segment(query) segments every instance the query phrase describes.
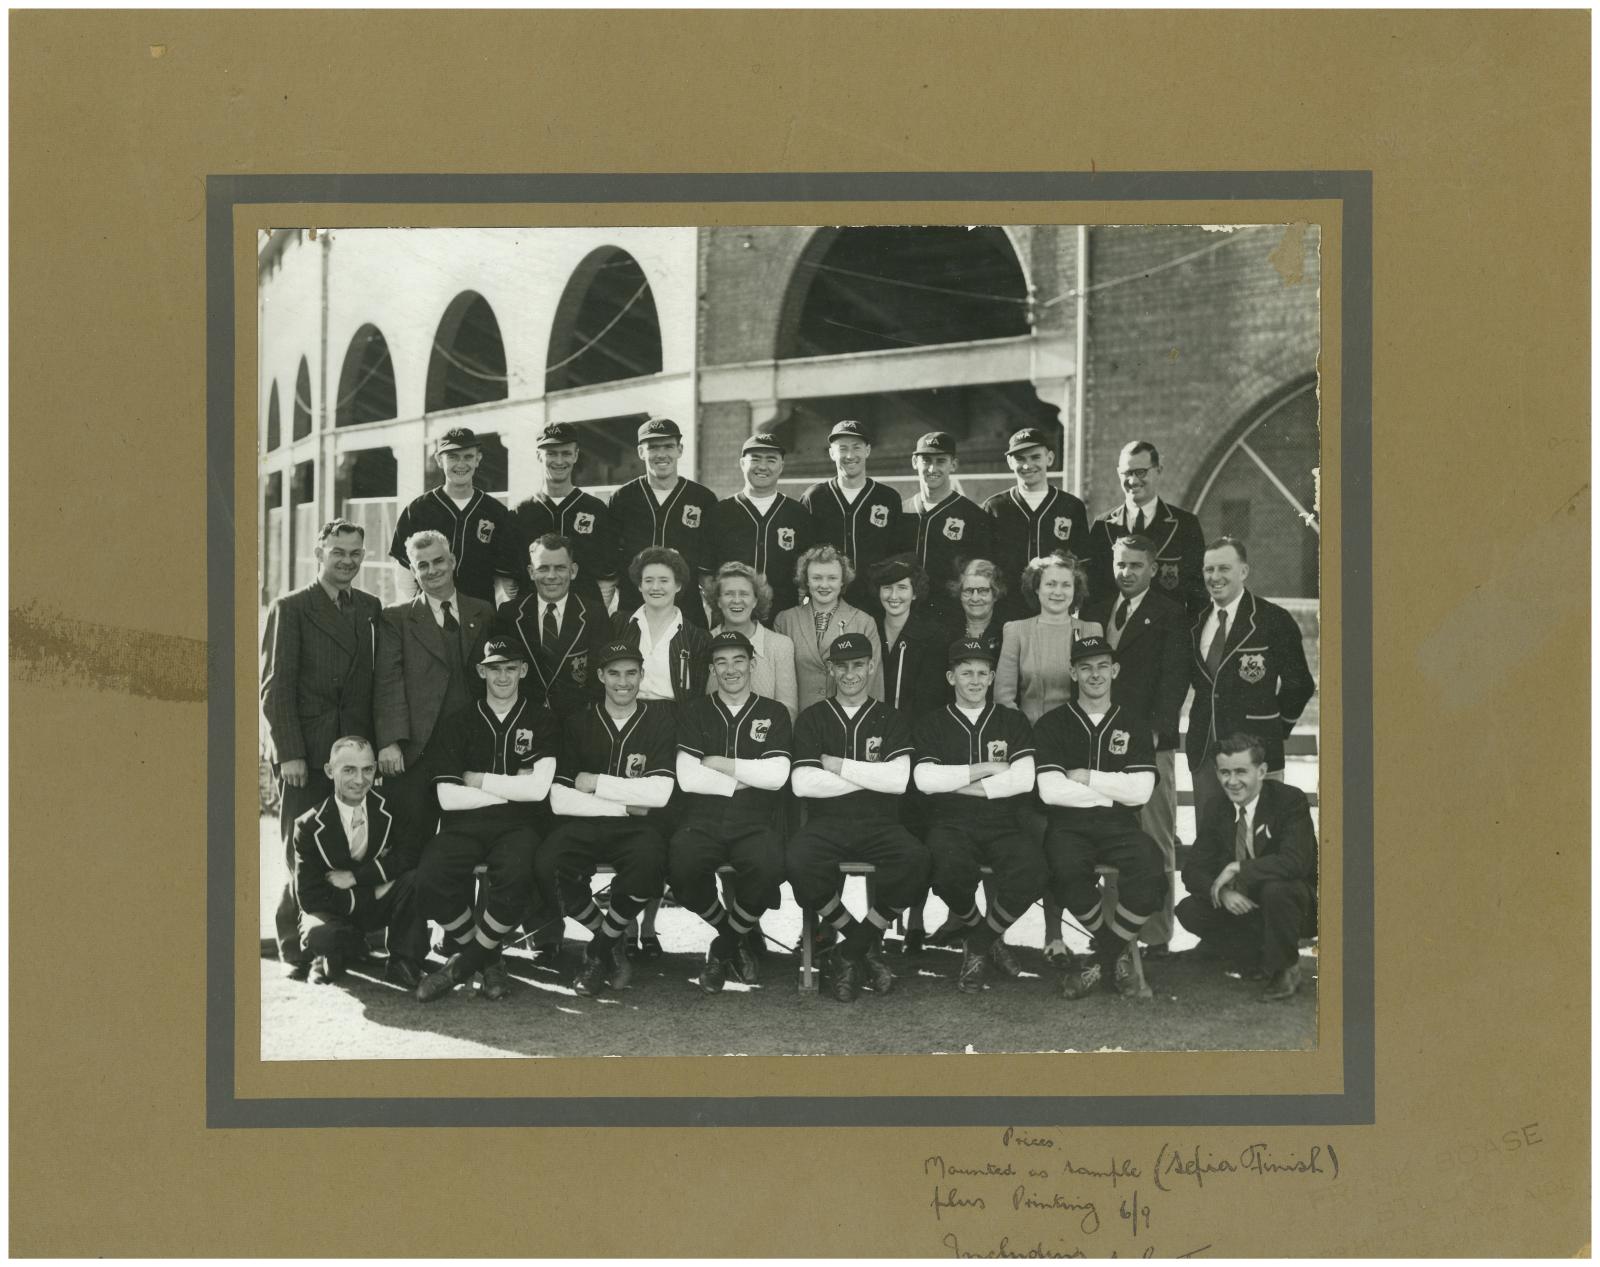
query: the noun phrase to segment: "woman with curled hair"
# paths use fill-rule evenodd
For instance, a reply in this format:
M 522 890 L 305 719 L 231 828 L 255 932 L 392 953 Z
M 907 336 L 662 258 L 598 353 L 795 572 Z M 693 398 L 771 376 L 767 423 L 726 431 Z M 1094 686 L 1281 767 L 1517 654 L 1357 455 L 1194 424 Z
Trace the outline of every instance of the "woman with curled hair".
M 652 546 L 638 552 L 627 569 L 630 580 L 643 597 L 643 605 L 630 614 L 617 613 L 611 620 L 611 638 L 628 642 L 641 652 L 640 699 L 686 701 L 705 693 L 709 672 L 707 655 L 710 633 L 688 622 L 678 604 L 678 596 L 690 583 L 689 565 L 675 548 Z
M 750 690 L 755 694 L 776 700 L 787 709 L 792 720 L 797 716 L 798 708 L 794 645 L 790 638 L 761 623 L 770 612 L 774 594 L 765 577 L 747 563 L 730 561 L 723 564 L 705 586 L 706 599 L 714 618 L 712 635 L 722 632 L 739 632 L 751 641 L 755 654 L 752 662 Z M 716 686 L 708 677 L 706 690 L 709 694 Z
M 1086 562 L 1066 552 L 1058 551 L 1031 560 L 1022 576 L 1023 597 L 1038 614 L 1022 620 L 1007 622 L 1003 627 L 994 698 L 998 703 L 1021 709 L 1030 724 L 1036 724 L 1045 713 L 1075 697 L 1070 671 L 1072 644 L 1081 637 L 1104 634 L 1101 624 L 1080 620 L 1075 613 L 1089 596 Z
M 875 619 L 844 601 L 843 593 L 855 578 L 850 561 L 835 547 L 824 543 L 807 550 L 796 563 L 796 581 L 801 603 L 779 613 L 774 622 L 775 630 L 789 638 L 794 645 L 798 711 L 832 697 L 836 691 L 825 659 L 832 642 L 843 633 L 859 633 L 867 638 L 872 648 L 872 681 L 869 689 L 872 696 L 882 699 L 882 648 Z
M 909 725 L 929 709 L 943 705 L 949 688 L 944 676 L 952 631 L 928 613 L 925 603 L 929 590 L 928 576 L 909 553 L 879 561 L 868 573 L 882 613 L 877 622 L 883 651 L 883 701 L 902 713 Z
M 961 612 L 960 636 L 982 642 L 998 662 L 1003 640 L 1004 617 L 1001 613 L 1009 591 L 1003 573 L 992 560 L 975 558 L 966 563 L 948 587 Z M 988 698 L 993 699 L 992 686 Z

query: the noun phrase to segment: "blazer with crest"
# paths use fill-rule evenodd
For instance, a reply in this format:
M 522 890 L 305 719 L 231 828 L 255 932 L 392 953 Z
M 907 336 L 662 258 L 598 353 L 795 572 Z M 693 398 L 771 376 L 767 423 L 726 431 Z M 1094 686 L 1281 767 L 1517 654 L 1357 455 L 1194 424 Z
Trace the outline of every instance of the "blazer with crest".
M 1235 886 L 1246 896 L 1266 881 L 1298 881 L 1317 886 L 1316 834 L 1306 794 L 1289 784 L 1268 778 L 1262 782 L 1253 822 L 1253 858 L 1242 865 Z M 1214 801 L 1198 825 L 1196 843 L 1182 875 L 1187 892 L 1206 896 L 1219 873 L 1235 859 L 1236 806 L 1224 796 Z
M 1157 498 L 1152 520 L 1141 532 L 1156 546 L 1154 589 L 1181 603 L 1192 615 L 1201 612 L 1209 602 L 1202 573 L 1206 541 L 1196 514 L 1170 505 Z M 1113 547 L 1116 539 L 1128 533 L 1126 502 L 1098 517 L 1089 528 L 1087 547 L 1091 596 L 1116 593 L 1113 571 Z
M 533 587 L 527 592 L 497 608 L 494 633 L 514 639 L 529 658 L 530 670 L 522 685 L 522 698 L 546 705 L 560 718 L 600 697 L 595 662 L 608 639 L 609 617 L 596 601 L 570 590 L 556 647 L 544 648 L 541 635 L 543 602 Z
M 373 689 L 377 626 L 382 605 L 375 595 L 353 588 L 354 617 L 340 611 L 317 580 L 277 599 L 269 610 L 262 643 L 260 696 L 275 765 L 302 758 L 319 774 L 336 739 L 348 734 L 373 739 Z
M 403 839 L 409 834 L 395 831 L 393 818 L 381 794 L 374 790 L 367 795 L 367 847 L 362 861 L 354 861 L 335 798 L 330 796 L 295 820 L 293 835 L 295 896 L 301 908 L 309 913 L 336 915 L 360 920 L 366 906 L 376 903 L 375 888 L 415 868 L 421 841 L 407 847 Z M 355 874 L 356 887 L 341 890 L 329 882 L 328 873 L 343 869 Z
M 427 597 L 421 592 L 409 601 L 384 607 L 378 633 L 374 713 L 378 748 L 399 742 L 407 768 L 413 767 L 426 748 L 442 715 L 449 683 L 449 651 L 444 630 L 434 619 Z M 454 611 L 461 624 L 463 669 L 470 698 L 482 694 L 475 668 L 494 619 L 494 606 L 457 590 Z
M 1315 691 L 1298 624 L 1286 610 L 1245 590 L 1242 594 L 1232 627 L 1227 630 L 1224 658 L 1214 679 L 1205 662 L 1201 640 L 1210 611 L 1209 607 L 1196 617 L 1190 629 L 1191 679 L 1195 692 L 1190 712 L 1185 748 L 1192 770 L 1218 741 L 1238 732 L 1254 734 L 1264 741 L 1269 771 L 1284 768 L 1284 740 Z
M 1112 699 L 1149 718 L 1154 728 L 1159 752 L 1178 747 L 1179 715 L 1190 688 L 1189 618 L 1181 604 L 1156 591 L 1153 585 L 1148 588 L 1121 633 L 1114 653 L 1119 672 L 1112 686 Z M 1120 592 L 1114 591 L 1107 596 L 1091 600 L 1082 608 L 1085 618 L 1102 626 L 1108 641 Z

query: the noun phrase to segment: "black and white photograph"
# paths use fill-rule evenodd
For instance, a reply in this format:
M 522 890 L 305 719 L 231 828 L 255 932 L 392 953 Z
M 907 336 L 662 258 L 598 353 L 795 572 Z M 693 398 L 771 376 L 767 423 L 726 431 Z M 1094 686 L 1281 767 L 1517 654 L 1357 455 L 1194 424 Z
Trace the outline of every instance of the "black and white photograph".
M 1321 242 L 1316 224 L 1041 224 L 273 229 L 257 248 L 259 876 L 240 875 L 240 902 L 260 906 L 262 1060 L 1313 1050 L 1319 1043 L 1318 877 L 1338 862 L 1319 849 Z

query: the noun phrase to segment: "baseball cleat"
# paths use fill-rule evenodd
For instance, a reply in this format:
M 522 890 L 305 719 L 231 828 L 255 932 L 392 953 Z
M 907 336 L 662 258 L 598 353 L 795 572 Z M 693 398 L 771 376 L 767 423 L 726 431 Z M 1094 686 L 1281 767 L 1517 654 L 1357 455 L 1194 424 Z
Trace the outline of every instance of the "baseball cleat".
M 385 968 L 384 979 L 388 982 L 399 986 L 408 991 L 415 990 L 421 981 L 421 972 L 416 962 L 410 959 L 392 956 Z
M 663 953 L 662 944 L 657 936 L 651 934 L 641 936 L 638 943 L 636 957 L 642 960 L 657 960 L 661 958 Z
M 858 996 L 862 986 L 862 963 L 834 951 L 824 974 L 824 983 L 830 996 L 840 1002 L 853 1002 Z
M 866 951 L 864 958 L 865 966 L 865 986 L 878 994 L 887 994 L 894 988 L 895 976 L 887 963 L 882 956 L 881 946 L 875 945 Z
M 1008 946 L 1003 937 L 997 937 L 991 944 L 988 950 L 989 960 L 1003 976 L 1014 979 L 1020 976 L 1021 968 L 1012 949 Z
M 708 954 L 696 983 L 701 990 L 708 994 L 720 993 L 723 989 L 726 981 L 726 965 L 713 948 Z
M 1297 991 L 1300 984 L 1300 971 L 1298 962 L 1273 975 L 1268 985 L 1259 998 L 1262 1003 L 1290 999 Z
M 910 928 L 905 932 L 901 947 L 901 954 L 908 956 L 916 955 L 922 953 L 926 940 L 925 930 L 921 928 Z
M 1102 966 L 1098 959 L 1092 956 L 1085 956 L 1081 958 L 1070 958 L 1060 977 L 1058 990 L 1062 998 L 1069 1000 L 1081 999 L 1092 993 L 1100 983 L 1104 974 Z
M 577 994 L 586 997 L 593 997 L 603 993 L 614 970 L 609 957 L 597 951 L 592 945 L 575 977 L 573 988 Z
M 1112 976 L 1114 987 L 1120 996 L 1126 998 L 1139 998 L 1139 985 L 1133 970 L 1131 948 L 1122 951 L 1115 960 Z
M 449 957 L 442 968 L 423 977 L 416 988 L 416 997 L 419 1002 L 425 1003 L 433 1001 L 449 993 L 464 980 L 467 975 L 461 954 L 457 953 Z
M 759 960 L 747 941 L 741 940 L 735 948 L 732 957 L 732 965 L 740 981 L 748 986 L 758 983 L 760 972 Z
M 311 961 L 309 960 L 287 961 L 283 962 L 284 975 L 290 980 L 303 982 L 308 979 L 311 969 Z
M 987 988 L 986 977 L 988 959 L 984 951 L 976 948 L 970 944 L 965 945 L 957 982 L 957 987 L 960 992 L 980 992 Z
M 345 966 L 342 958 L 336 955 L 316 956 L 311 963 L 310 979 L 315 984 L 327 984 L 337 981 L 345 975 Z
M 482 981 L 479 992 L 484 999 L 491 1001 L 503 1000 L 511 992 L 511 984 L 508 972 L 503 962 L 498 960 L 484 967 L 482 974 Z
M 626 948 L 619 945 L 612 948 L 610 970 L 608 976 L 611 987 L 616 990 L 623 990 L 631 987 L 633 972 L 633 965 L 626 952 Z
M 1048 942 L 1043 949 L 1043 956 L 1048 965 L 1060 968 L 1068 967 L 1072 965 L 1074 957 L 1061 938 L 1057 938 Z

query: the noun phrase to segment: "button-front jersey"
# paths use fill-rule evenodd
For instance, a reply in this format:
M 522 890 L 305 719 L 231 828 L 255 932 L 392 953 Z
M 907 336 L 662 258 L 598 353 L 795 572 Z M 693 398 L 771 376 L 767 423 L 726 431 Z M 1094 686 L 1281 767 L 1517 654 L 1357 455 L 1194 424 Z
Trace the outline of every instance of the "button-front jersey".
M 516 525 L 510 511 L 493 495 L 477 489 L 465 507 L 459 509 L 439 486 L 413 500 L 399 514 L 389 553 L 404 569 L 410 566 L 404 543 L 413 534 L 428 529 L 438 530 L 447 538 L 456 561 L 455 579 L 458 590 L 493 604 L 495 600 L 494 579 L 497 574 L 518 579 L 520 585 L 526 576 L 525 554 L 520 553 Z
M 952 492 L 932 508 L 923 506 L 920 496 L 915 499 L 915 554 L 930 583 L 929 606 L 945 613 L 956 613 L 960 608 L 946 587 L 956 579 L 959 566 L 972 558 L 993 558 L 992 521 L 977 504 L 962 495 Z
M 835 480 L 819 482 L 806 491 L 800 500 L 812 517 L 815 543 L 832 544 L 851 561 L 857 576 L 845 593 L 847 601 L 863 610 L 877 611 L 876 593 L 867 576 L 874 564 L 903 548 L 902 499 L 892 488 L 869 478 L 852 501 L 846 500 Z
M 731 713 L 719 695 L 702 696 L 679 710 L 677 750 L 697 759 L 713 756 L 747 760 L 792 756 L 792 728 L 787 709 L 775 701 L 751 693 L 738 713 Z M 738 789 L 731 798 L 714 795 L 681 793 L 681 822 L 714 832 L 721 829 L 732 831 L 770 826 L 780 802 L 781 792 L 746 786 Z
M 675 752 L 674 702 L 638 699 L 632 716 L 618 727 L 602 703 L 593 704 L 570 715 L 564 723 L 555 781 L 575 788 L 577 775 L 584 772 L 621 778 L 674 777 Z M 652 817 L 662 811 L 651 810 Z
M 719 502 L 713 521 L 712 552 L 716 567 L 728 561 L 743 562 L 765 577 L 775 596 L 768 618 L 798 602 L 795 568 L 799 557 L 814 543 L 812 516 L 799 502 L 780 494 L 763 516 L 744 493 Z
M 912 730 L 916 765 L 932 764 L 961 766 L 992 762 L 1013 762 L 1036 754 L 1032 728 L 1019 710 L 989 703 L 973 722 L 953 703 L 926 713 Z M 1012 816 L 1015 802 L 1028 798 L 1017 796 L 996 801 L 950 793 L 932 795 L 932 822 L 942 817 L 992 820 L 996 815 Z
M 559 503 L 543 492 L 518 503 L 513 513 L 517 526 L 520 550 L 525 562 L 528 548 L 541 536 L 554 533 L 572 540 L 578 569 L 578 582 L 615 581 L 621 568 L 619 541 L 609 508 L 598 497 L 574 487 Z M 524 591 L 530 586 L 525 567 L 516 579 Z
M 697 590 L 701 577 L 714 570 L 711 525 L 718 499 L 708 487 L 683 477 L 664 501 L 659 501 L 644 475 L 619 487 L 612 496 L 609 509 L 620 545 L 619 610 L 631 614 L 643 601 L 626 572 L 639 551 L 651 546 L 666 546 L 678 551 L 690 567 L 690 585 L 677 597 L 680 607 L 699 606 Z
M 545 706 L 520 697 L 502 720 L 482 699 L 452 714 L 442 725 L 430 747 L 431 754 L 437 745 L 438 774 L 434 778 L 434 784 L 463 784 L 465 772 L 514 776 L 533 768 L 540 759 L 557 756 L 560 729 L 553 713 Z M 443 813 L 442 824 L 506 820 L 529 821 L 537 812 L 533 804 L 511 803 Z
M 1152 730 L 1148 718 L 1113 703 L 1097 725 L 1075 700 L 1047 712 L 1035 725 L 1036 767 L 1040 775 L 1051 771 L 1062 773 L 1075 769 L 1113 773 L 1156 772 Z M 1116 805 L 1086 808 L 1048 807 L 1052 816 L 1069 816 L 1073 820 L 1137 827 L 1140 807 Z
M 807 707 L 795 722 L 794 767 L 823 768 L 823 755 L 862 762 L 888 762 L 912 753 L 909 728 L 898 713 L 880 701 L 868 699 L 851 718 L 834 698 Z M 898 822 L 900 797 L 864 789 L 835 797 L 821 797 L 808 800 L 808 813 L 817 818 L 846 819 L 865 824 L 880 825 Z
M 1022 574 L 1031 559 L 1060 550 L 1085 558 L 1089 549 L 1089 527 L 1085 503 L 1071 494 L 1051 486 L 1037 509 L 1031 508 L 1015 488 L 991 496 L 984 502 L 984 511 L 994 522 L 993 560 L 1003 571 L 1009 591 L 1008 610 L 1024 610 L 1019 588 Z

